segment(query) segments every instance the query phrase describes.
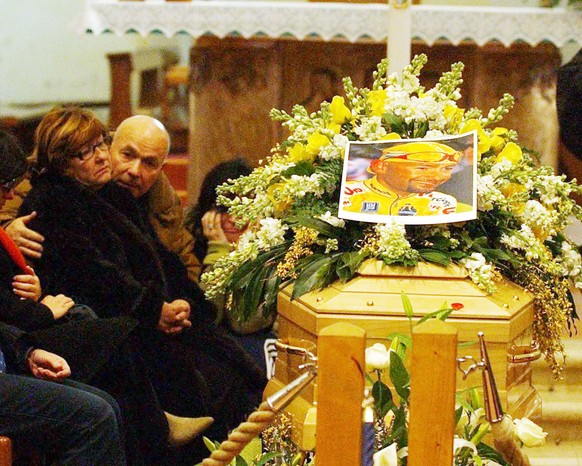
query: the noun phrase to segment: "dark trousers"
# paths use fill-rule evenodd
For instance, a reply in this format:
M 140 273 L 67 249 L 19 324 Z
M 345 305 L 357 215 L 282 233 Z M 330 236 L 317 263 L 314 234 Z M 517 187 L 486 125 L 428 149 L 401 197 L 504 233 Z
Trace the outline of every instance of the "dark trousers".
M 113 396 L 119 405 L 123 418 L 125 445 L 128 464 L 132 466 L 159 465 L 168 453 L 167 441 L 169 432 L 167 420 L 160 404 L 149 377 L 149 372 L 140 354 L 140 347 L 137 339 L 130 337 L 119 347 L 107 364 L 90 383 L 106 391 Z
M 40 450 L 47 453 L 60 465 L 91 466 L 95 465 L 108 466 L 121 466 L 126 464 L 120 434 L 118 406 L 110 396 L 97 389 L 73 382 L 62 384 L 35 379 L 31 377 L 7 374 L 0 374 L 0 434 L 10 436 L 15 442 L 17 448 L 23 451 Z

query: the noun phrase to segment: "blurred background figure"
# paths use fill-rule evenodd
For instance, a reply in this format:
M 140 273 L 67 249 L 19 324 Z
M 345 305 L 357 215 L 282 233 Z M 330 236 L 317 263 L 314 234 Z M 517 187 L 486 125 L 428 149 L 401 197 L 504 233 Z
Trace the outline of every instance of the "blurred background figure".
M 217 165 L 204 177 L 198 202 L 188 213 L 186 219 L 186 226 L 191 232 L 195 239 L 194 251 L 203 267 L 203 272 L 211 269 L 218 259 L 231 251 L 247 227 L 241 228 L 237 227 L 235 220 L 226 210 L 224 206 L 217 205 L 217 197 L 216 188 L 231 179 L 235 179 L 250 174 L 252 169 L 245 159 L 237 158 Z M 266 319 L 259 311 L 246 322 L 239 322 L 236 310 L 229 307 L 225 296 L 215 301 L 218 313 L 217 322 L 226 328 L 235 338 L 253 357 L 264 371 L 266 369 L 264 345 L 266 339 L 274 338 L 273 327 L 274 317 Z

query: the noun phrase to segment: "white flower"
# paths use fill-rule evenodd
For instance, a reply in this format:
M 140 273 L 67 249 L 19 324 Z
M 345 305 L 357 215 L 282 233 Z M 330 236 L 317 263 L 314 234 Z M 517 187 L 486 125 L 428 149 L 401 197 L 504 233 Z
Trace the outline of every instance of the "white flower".
M 389 446 L 377 452 L 373 456 L 373 466 L 398 466 L 397 444 L 394 443 Z
M 455 436 L 453 446 L 453 454 L 456 455 L 458 450 L 462 448 L 467 448 L 471 449 L 474 454 L 477 454 L 477 449 L 475 445 L 471 442 L 469 441 Z
M 390 364 L 390 352 L 385 345 L 380 343 L 377 343 L 365 349 L 365 358 L 366 368 L 368 372 L 375 370 L 383 370 L 388 368 Z
M 514 420 L 515 429 L 515 433 L 518 439 L 527 447 L 535 447 L 544 445 L 547 434 L 543 429 L 532 421 L 526 418 Z
M 341 219 L 332 215 L 330 211 L 326 211 L 326 213 L 319 216 L 318 218 L 328 223 L 333 226 L 343 228 L 345 227 L 345 221 Z
M 261 229 L 256 234 L 256 241 L 258 248 L 262 250 L 267 249 L 282 243 L 284 240 L 285 231 L 289 228 L 287 226 L 282 224 L 280 220 L 272 218 L 267 218 L 260 220 Z

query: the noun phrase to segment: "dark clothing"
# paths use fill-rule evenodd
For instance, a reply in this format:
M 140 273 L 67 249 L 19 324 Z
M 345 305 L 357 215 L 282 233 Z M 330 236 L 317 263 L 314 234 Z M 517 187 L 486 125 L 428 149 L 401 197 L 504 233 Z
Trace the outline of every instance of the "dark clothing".
M 0 374 L 0 435 L 10 436 L 14 441 L 18 458 L 20 451 L 24 455 L 32 449 L 46 453 L 60 465 L 103 465 L 120 466 L 126 464 L 122 447 L 120 429 L 121 421 L 117 404 L 109 395 L 97 389 L 85 385 L 72 382 L 61 384 L 39 380 L 24 375 Z M 8 370 L 24 370 L 26 353 L 31 347 L 32 339 L 16 328 L 0 323 L 0 346 L 5 354 Z
M 573 155 L 582 160 L 582 50 L 580 50 L 571 61 L 560 67 L 557 71 L 557 106 L 561 140 L 568 149 Z
M 88 309 L 77 308 L 78 312 L 86 316 L 83 320 L 67 319 L 68 314 L 56 322 L 51 311 L 44 305 L 28 299 L 21 300 L 12 290 L 12 276 L 20 272 L 3 248 L 0 248 L 0 321 L 27 329 L 36 346 L 60 355 L 70 364 L 73 380 L 96 386 L 114 396 L 121 408 L 125 420 L 123 434 L 128 455 L 128 463 L 132 465 L 157 465 L 167 449 L 168 427 L 163 411 L 159 405 L 146 368 L 139 355 L 138 342 L 129 339 L 139 322 L 129 316 L 123 316 L 105 319 L 91 318 Z M 22 362 L 14 361 L 14 354 L 5 354 L 8 365 L 14 370 L 16 365 L 22 366 Z M 149 422 L 142 422 L 145 417 Z
M 144 358 L 161 404 L 165 410 L 183 416 L 213 416 L 216 422 L 205 435 L 220 441 L 259 404 L 265 381 L 259 368 L 236 342 L 212 323 L 213 311 L 196 284 L 188 279 L 186 270 L 177 257 L 161 245 L 147 220 L 147 214 L 126 190 L 110 182 L 97 193 L 89 191 L 73 179 L 51 175 L 45 175 L 36 180 L 22 207 L 20 216 L 35 210 L 38 216 L 30 225 L 45 237 L 43 256 L 36 265 L 36 271 L 43 279 L 46 292 L 59 291 L 91 306 L 100 317 L 125 315 L 138 319 Z M 171 337 L 157 330 L 162 304 L 179 298 L 189 300 L 193 327 Z M 207 454 L 202 447 L 199 458 L 189 458 L 190 464 Z

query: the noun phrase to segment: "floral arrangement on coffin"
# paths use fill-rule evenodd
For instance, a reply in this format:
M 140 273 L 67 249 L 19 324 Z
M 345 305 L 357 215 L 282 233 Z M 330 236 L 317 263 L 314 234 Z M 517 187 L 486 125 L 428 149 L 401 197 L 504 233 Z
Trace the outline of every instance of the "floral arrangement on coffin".
M 375 258 L 387 264 L 413 266 L 424 260 L 445 266 L 453 262 L 464 265 L 475 283 L 487 292 L 493 292 L 500 277 L 507 277 L 534 293 L 536 308 L 533 335 L 557 377 L 562 369 L 558 356 L 563 352 L 562 336 L 575 315 L 570 288 L 582 286 L 582 262 L 577 246 L 566 238 L 564 232 L 572 216 L 582 219 L 582 209 L 568 196 L 582 191 L 575 181 L 568 182 L 549 167 L 537 165 L 535 153 L 520 146 L 516 132 L 497 125 L 513 105 L 513 98 L 507 94 L 485 115 L 478 109 L 458 108 L 463 63 L 455 63 L 444 73 L 434 88 L 427 90 L 420 85 L 419 75 L 428 58 L 418 54 L 400 76 L 387 74 L 387 59 L 377 66 L 372 89 L 355 87 L 349 77 L 343 80 L 345 97 L 335 96 L 332 101 L 322 103 L 319 111 L 309 114 L 303 106 L 295 105 L 291 114 L 273 109 L 270 116 L 290 129 L 289 137 L 273 149 L 271 156 L 248 176 L 233 180 L 218 188 L 218 202 L 227 207 L 241 225 L 252 225 L 240 239 L 234 251 L 220 259 L 202 278 L 209 298 L 225 293 L 243 321 L 260 309 L 265 315 L 276 312 L 276 295 L 282 285 L 294 283 L 292 299 L 314 289 L 323 288 L 337 279 L 346 281 L 353 277 L 364 259 Z M 375 141 L 385 139 L 431 138 L 465 133 L 473 130 L 478 133 L 478 216 L 476 220 L 456 224 L 404 226 L 398 223 L 378 224 L 342 220 L 336 217 L 345 146 L 348 141 Z

